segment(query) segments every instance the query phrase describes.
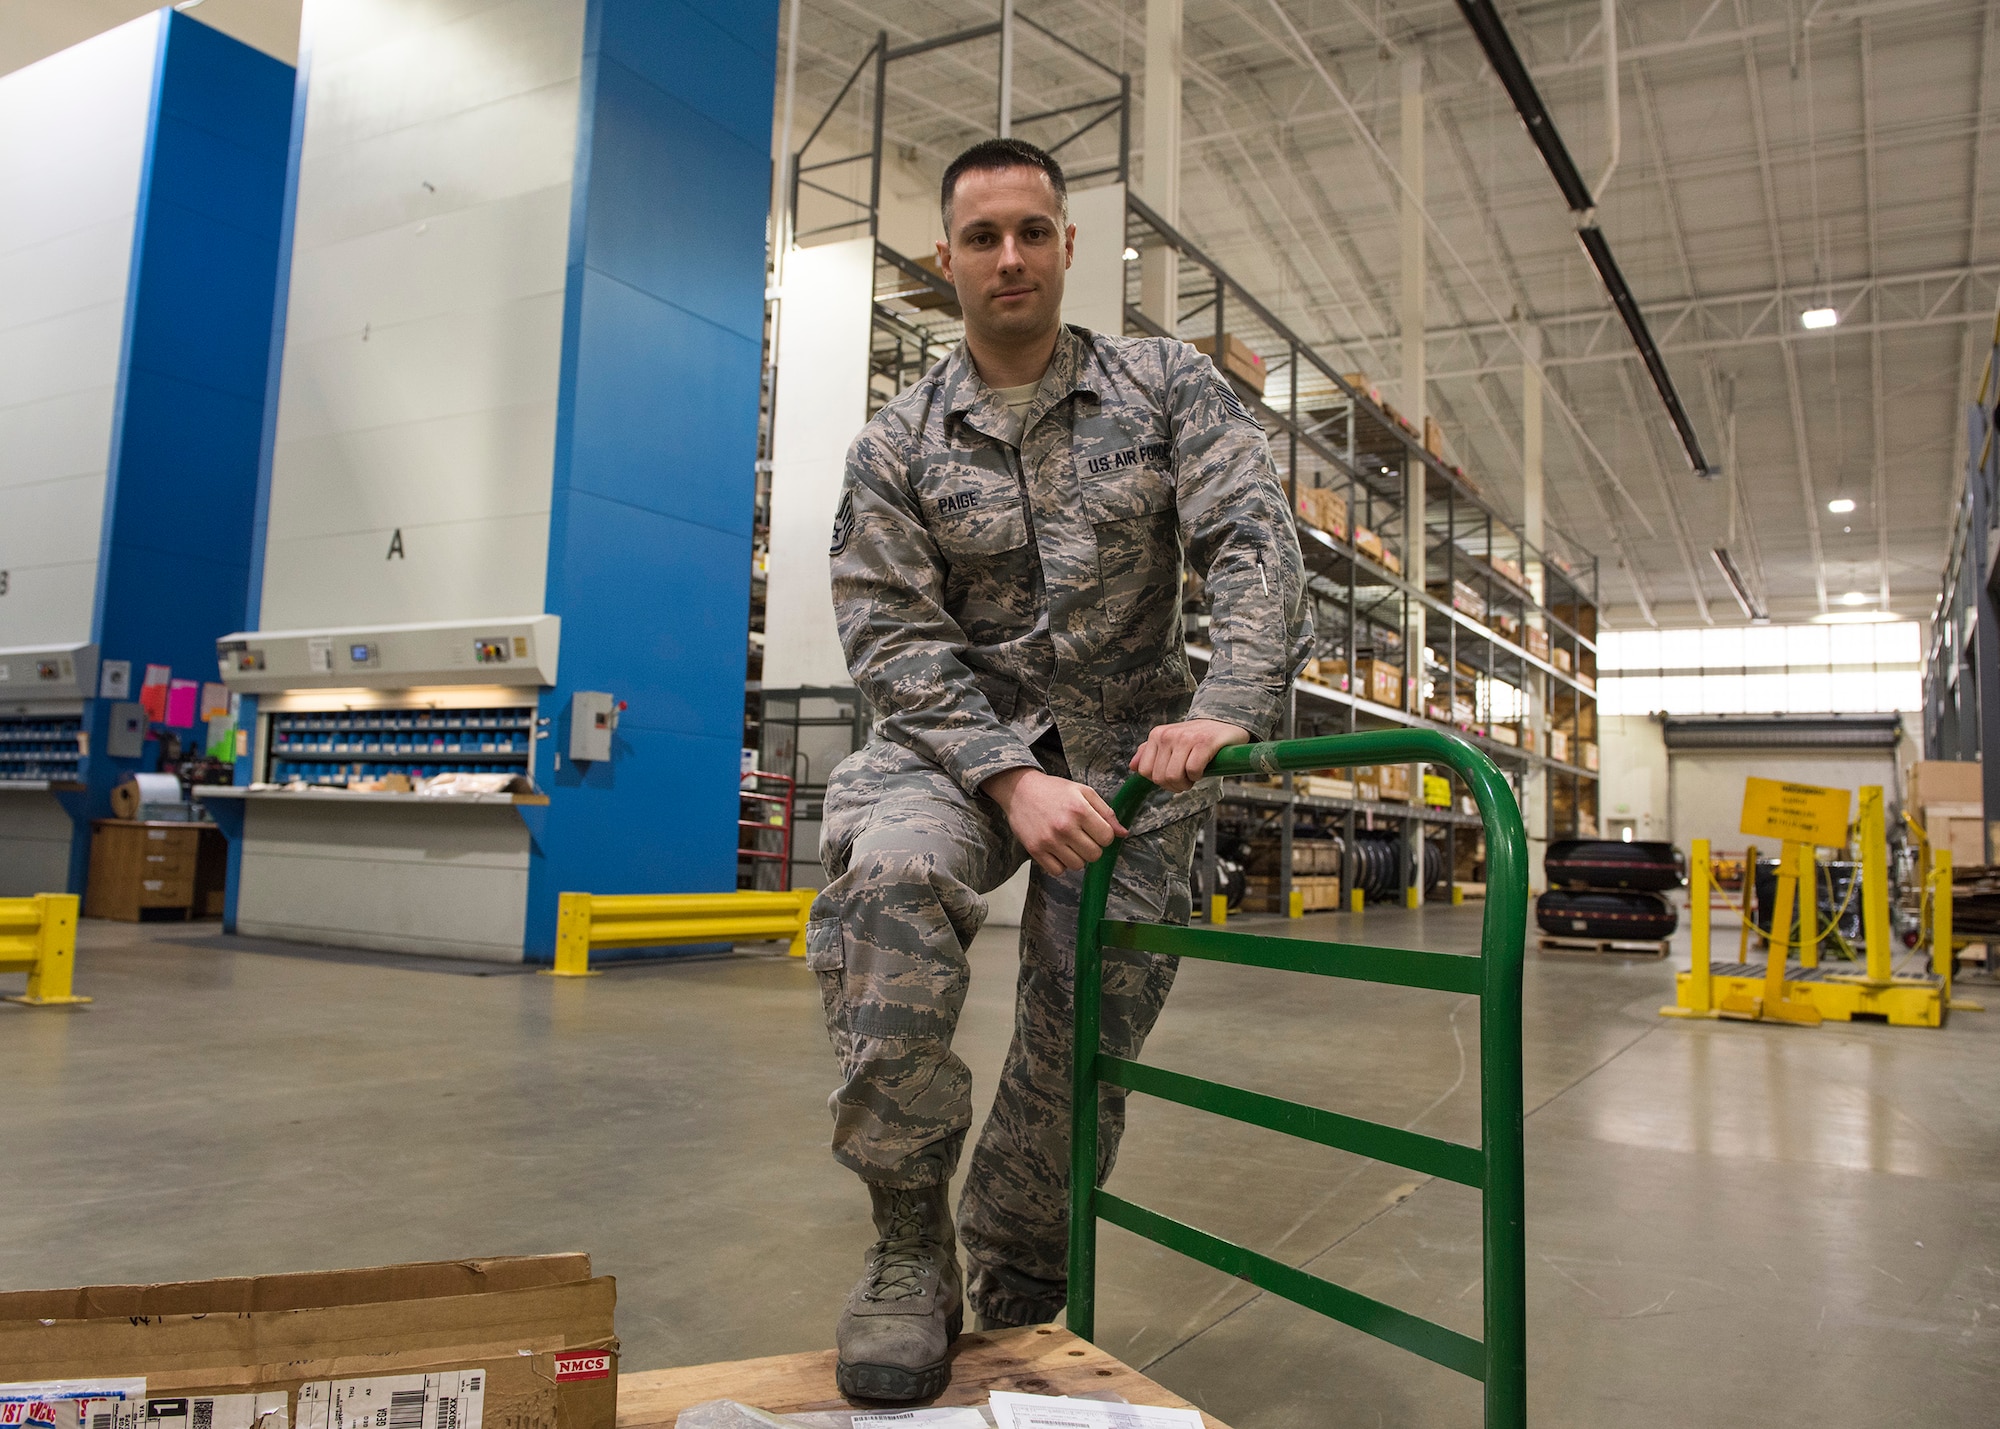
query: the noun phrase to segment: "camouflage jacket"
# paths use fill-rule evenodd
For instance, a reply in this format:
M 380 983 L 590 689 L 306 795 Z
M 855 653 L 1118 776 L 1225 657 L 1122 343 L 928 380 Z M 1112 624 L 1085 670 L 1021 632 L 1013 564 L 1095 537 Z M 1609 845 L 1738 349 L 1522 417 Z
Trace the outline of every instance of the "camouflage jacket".
M 878 734 L 927 755 L 971 793 L 996 772 L 1037 763 L 1028 746 L 1052 725 L 1059 731 L 1071 773 L 1109 797 L 1128 772 L 1129 759 L 1154 725 L 1195 717 L 1229 721 L 1267 738 L 1279 723 L 1287 684 L 1311 649 L 1296 532 L 1261 429 L 1207 358 L 1177 340 L 1111 337 L 1065 326 L 1028 414 L 1018 450 L 1005 437 L 1013 424 L 961 345 L 869 422 L 850 448 L 831 549 L 833 600 L 849 669 L 876 713 Z M 1198 687 L 1185 654 L 1181 595 L 1184 553 L 1207 582 L 1213 656 Z M 1215 783 L 1149 810 L 1138 828 L 1154 827 L 1214 801 Z

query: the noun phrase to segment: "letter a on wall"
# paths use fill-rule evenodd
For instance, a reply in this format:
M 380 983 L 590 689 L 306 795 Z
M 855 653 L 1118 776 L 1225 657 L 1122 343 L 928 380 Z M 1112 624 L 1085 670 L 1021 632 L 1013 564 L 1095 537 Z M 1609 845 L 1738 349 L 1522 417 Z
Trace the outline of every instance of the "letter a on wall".
M 393 533 L 391 542 L 385 559 L 394 559 L 401 558 L 406 559 L 401 531 L 398 527 Z

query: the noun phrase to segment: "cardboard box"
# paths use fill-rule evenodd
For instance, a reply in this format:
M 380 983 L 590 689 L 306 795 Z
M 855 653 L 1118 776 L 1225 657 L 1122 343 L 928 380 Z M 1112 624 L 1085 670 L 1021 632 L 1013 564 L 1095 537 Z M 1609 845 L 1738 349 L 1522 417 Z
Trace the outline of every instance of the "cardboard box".
M 1465 581 L 1454 579 L 1451 583 L 1448 593 L 1439 590 L 1435 593 L 1448 594 L 1449 603 L 1452 608 L 1480 621 L 1485 621 L 1488 611 L 1487 603 L 1483 595 Z
M 1348 532 L 1348 509 L 1346 499 L 1337 492 L 1325 488 L 1301 487 L 1297 493 L 1299 514 L 1307 523 L 1340 539 L 1346 539 Z
M 1570 761 L 1570 735 L 1564 730 L 1550 730 L 1547 735 L 1548 745 L 1548 758 L 1566 763 Z
M 1976 802 L 1966 803 L 1934 803 L 1922 809 L 1921 820 L 1933 850 L 1949 850 L 1955 868 L 1986 865 L 1984 806 Z
M 1402 708 L 1403 673 L 1400 667 L 1378 659 L 1368 659 L 1357 662 L 1356 671 L 1355 692 L 1377 703 Z
M 0 1294 L 0 1377 L 10 1381 L 143 1379 L 132 1429 L 147 1429 L 158 1397 L 213 1401 L 179 1408 L 184 1420 L 212 1429 L 267 1429 L 282 1411 L 291 1429 L 359 1429 L 361 1409 L 380 1404 L 381 1422 L 448 1426 L 452 1429 L 615 1429 L 619 1346 L 614 1333 L 615 1285 L 611 1277 L 592 1277 L 584 1254 L 397 1265 L 373 1269 Z M 86 1422 L 128 1429 L 121 1407 L 88 1413 Z
M 1381 802 L 1410 803 L 1413 797 L 1411 767 L 1406 765 L 1379 766 L 1376 772 Z
M 1353 530 L 1353 544 L 1358 551 L 1379 562 L 1383 559 L 1384 548 L 1380 537 L 1368 528 L 1356 525 Z
M 1355 372 L 1343 374 L 1347 383 L 1370 401 L 1380 404 L 1379 390 L 1369 381 L 1364 373 Z
M 1545 662 L 1550 661 L 1550 640 L 1546 630 L 1538 627 L 1530 626 L 1525 631 L 1525 646 L 1530 655 Z
M 1491 559 L 1490 563 L 1494 570 L 1517 586 L 1526 589 L 1527 584 L 1523 570 L 1517 562 L 1505 557 L 1496 556 Z
M 1598 743 L 1581 739 L 1578 743 L 1579 751 L 1579 762 L 1584 769 L 1598 773 L 1600 757 Z
M 1442 458 L 1444 454 L 1444 441 L 1441 428 L 1434 418 L 1426 415 L 1423 420 L 1423 443 L 1427 453 Z
M 1521 736 L 1518 727 L 1509 723 L 1496 723 L 1489 726 L 1488 737 L 1497 742 L 1516 747 L 1521 745 Z
M 1574 659 L 1571 651 L 1563 647 L 1557 647 L 1552 651 L 1553 658 L 1551 663 L 1560 671 L 1566 674 L 1571 673 L 1574 667 Z
M 1983 805 L 1984 798 L 1982 766 L 1979 762 L 1935 761 L 1918 761 L 1911 766 L 1907 786 L 1907 803 L 1912 808 L 1923 809 L 1933 805 L 1958 803 Z
M 1403 569 L 1402 563 L 1398 551 L 1386 542 L 1381 542 L 1380 563 L 1393 574 L 1401 576 Z
M 1295 776 L 1294 791 L 1314 797 L 1349 799 L 1357 798 L 1355 781 L 1351 778 L 1324 774 Z
M 1266 373 L 1264 360 L 1233 334 L 1225 334 L 1223 338 L 1223 351 L 1217 366 L 1245 383 L 1261 396 L 1266 385 Z M 1212 335 L 1197 339 L 1192 345 L 1198 351 L 1215 358 L 1215 341 Z
M 1295 875 L 1292 880 L 1292 889 L 1302 897 L 1304 911 L 1336 910 L 1341 906 L 1340 876 L 1323 874 Z M 1285 912 L 1278 904 L 1278 882 L 1273 876 L 1249 876 L 1245 906 L 1248 911 Z

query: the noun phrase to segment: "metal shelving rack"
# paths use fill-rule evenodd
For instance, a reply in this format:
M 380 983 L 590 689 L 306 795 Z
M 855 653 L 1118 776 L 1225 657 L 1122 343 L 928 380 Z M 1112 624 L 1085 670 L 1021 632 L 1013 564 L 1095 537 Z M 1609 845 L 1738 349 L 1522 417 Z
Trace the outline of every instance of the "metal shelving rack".
M 1248 345 L 1266 364 L 1262 387 L 1230 372 L 1232 387 L 1264 428 L 1296 514 L 1302 488 L 1331 488 L 1347 500 L 1347 530 L 1335 532 L 1298 520 L 1318 631 L 1318 658 L 1330 675 L 1297 681 L 1281 738 L 1403 726 L 1452 729 L 1496 760 L 1526 804 L 1537 775 L 1549 838 L 1596 830 L 1598 774 L 1584 754 L 1596 738 L 1597 561 L 1581 544 L 1550 528 L 1540 550 L 1494 508 L 1471 475 L 1449 464 L 1357 374 L 1341 371 L 1127 187 L 1126 243 L 1138 252 L 1161 245 L 1177 253 L 1179 303 L 1171 333 L 1140 309 L 1140 263 L 1126 263 L 1125 332 L 1210 340 L 1219 356 L 1230 338 Z M 831 197 L 834 219 L 800 235 L 878 235 L 870 359 L 869 415 L 949 352 L 963 333 L 952 287 L 926 266 L 880 242 L 878 219 L 885 104 L 891 61 L 997 35 L 998 23 L 898 48 L 878 39 L 827 112 L 827 119 L 872 69 L 867 97 L 872 146 L 829 160 L 811 153 L 828 122 L 824 118 L 793 157 L 793 213 L 802 187 Z M 1402 834 L 1404 889 L 1422 881 L 1422 840 L 1444 842 L 1446 885 L 1476 849 L 1478 820 L 1463 810 L 1465 791 L 1453 783 L 1449 808 L 1425 808 L 1420 781 L 1412 780 L 1410 804 L 1306 794 L 1286 775 L 1281 788 L 1230 785 L 1226 818 L 1277 841 L 1280 907 L 1290 895 L 1293 835 L 1301 823 L 1338 822 L 1348 850 L 1345 886 L 1352 886 L 1357 835 L 1385 824 Z M 1054 150 L 1074 175 L 1129 180 L 1130 80 L 1032 23 L 1035 33 L 1080 60 L 1075 102 L 1014 119 L 1015 130 Z M 1377 657 L 1401 668 L 1404 689 L 1398 702 L 1373 700 L 1352 686 L 1357 661 Z M 1358 525 L 1407 556 L 1413 528 L 1422 544 L 1427 580 L 1421 586 L 1356 541 Z M 863 162 L 870 166 L 866 199 L 819 187 L 816 176 Z M 1186 607 L 1190 657 L 1203 661 L 1203 603 L 1191 581 Z M 1423 473 L 1424 511 L 1412 522 L 1406 494 L 1414 471 Z M 1212 822 L 1204 846 L 1205 883 L 1212 892 L 1218 830 Z
M 2000 313 L 1996 313 L 1992 341 L 1975 402 L 1966 407 L 1968 461 L 1939 593 L 1932 612 L 1923 688 L 1923 736 L 1926 759 L 1980 762 L 1984 748 L 2000 748 L 2000 605 L 1992 583 L 2000 565 L 2000 402 Z M 1984 802 L 1989 822 L 2000 815 L 2000 760 L 1986 762 Z

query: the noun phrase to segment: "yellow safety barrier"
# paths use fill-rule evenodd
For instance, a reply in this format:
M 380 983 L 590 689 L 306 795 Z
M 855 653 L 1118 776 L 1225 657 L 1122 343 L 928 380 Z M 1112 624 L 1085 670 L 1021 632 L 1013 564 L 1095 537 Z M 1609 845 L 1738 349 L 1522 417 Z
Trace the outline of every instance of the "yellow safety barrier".
M 1857 836 L 1863 866 L 1859 877 L 1866 970 L 1853 972 L 1819 966 L 1816 947 L 1830 930 L 1817 927 L 1817 863 L 1811 842 L 1784 840 L 1769 931 L 1769 952 L 1762 968 L 1748 962 L 1747 948 L 1736 963 L 1711 966 L 1710 905 L 1713 886 L 1708 841 L 1695 841 L 1691 851 L 1692 966 L 1676 978 L 1676 1004 L 1661 1009 L 1661 1015 L 1684 1018 L 1728 1017 L 1816 1026 L 1824 1020 L 1850 1021 L 1857 1016 L 1881 1018 L 1894 1025 L 1938 1027 L 1951 1008 L 1973 1010 L 1967 1002 L 1951 1000 L 1950 868 L 1946 859 L 1941 880 L 1935 867 L 1930 876 L 1932 906 L 1942 910 L 1942 939 L 1939 935 L 1939 914 L 1934 910 L 1930 973 L 1894 972 L 1888 898 L 1888 856 L 1882 789 L 1870 785 L 1860 790 Z M 1753 850 L 1746 860 L 1742 906 L 1745 942 L 1751 927 L 1748 911 L 1756 864 Z M 1801 961 L 1787 960 L 1795 896 L 1799 898 Z M 1834 924 L 1845 911 L 1846 902 L 1834 914 Z
M 804 957 L 807 914 L 817 890 L 805 889 L 781 892 L 747 891 L 706 894 L 616 895 L 560 894 L 555 965 L 546 974 L 565 977 L 595 976 L 588 964 L 592 948 L 663 946 L 671 944 L 787 940 L 791 956 Z
M 89 1003 L 92 999 L 72 992 L 79 906 L 78 896 L 66 894 L 44 894 L 31 897 L 0 899 L 0 972 L 27 972 L 26 994 L 6 996 L 0 1000 L 31 1006 L 63 1006 Z

